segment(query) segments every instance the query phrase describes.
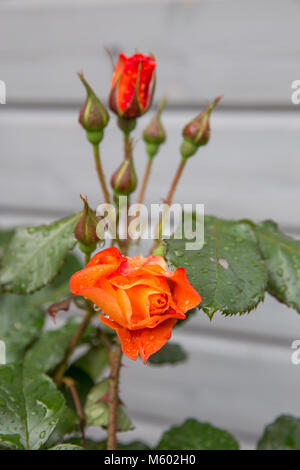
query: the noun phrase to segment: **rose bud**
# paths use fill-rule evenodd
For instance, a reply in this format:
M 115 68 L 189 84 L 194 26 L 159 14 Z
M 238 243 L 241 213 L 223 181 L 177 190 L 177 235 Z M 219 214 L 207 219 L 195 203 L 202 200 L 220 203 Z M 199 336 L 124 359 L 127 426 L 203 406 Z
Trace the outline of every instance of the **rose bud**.
M 167 100 L 163 98 L 160 103 L 157 111 L 145 129 L 143 133 L 143 139 L 146 144 L 146 150 L 150 158 L 152 158 L 158 153 L 159 147 L 166 139 L 166 133 L 161 121 L 161 114 L 164 108 Z
M 207 144 L 210 138 L 210 123 L 209 121 L 211 112 L 222 98 L 222 96 L 218 96 L 212 103 L 207 105 L 206 109 L 200 113 L 190 122 L 185 126 L 182 133 L 183 137 L 183 141 L 180 148 L 181 154 L 184 159 L 188 158 L 196 153 L 198 148 Z
M 85 253 L 88 254 L 92 253 L 96 248 L 99 239 L 97 235 L 96 230 L 98 224 L 98 220 L 96 216 L 94 211 L 90 208 L 87 201 L 84 197 L 80 196 L 84 204 L 84 208 L 78 221 L 74 231 L 75 238 L 78 240 L 80 249 Z
M 133 120 L 146 112 L 151 103 L 154 90 L 155 72 L 156 63 L 153 56 L 146 56 L 142 54 L 135 54 L 128 58 L 121 52 L 113 74 L 109 99 L 109 107 L 122 119 L 120 121 L 129 119 Z
M 80 111 L 79 116 L 79 122 L 86 131 L 87 139 L 93 144 L 98 145 L 102 139 L 103 135 L 103 131 L 104 127 L 108 124 L 109 119 L 109 115 L 107 111 L 88 83 L 85 79 L 83 73 L 77 74 L 85 87 L 87 94 L 86 99 Z
M 126 196 L 130 194 L 135 191 L 137 184 L 137 179 L 133 163 L 132 158 L 126 158 L 121 164 L 119 168 L 114 172 L 111 178 L 111 185 L 114 191 L 115 195 L 119 196 L 120 195 L 124 195 Z

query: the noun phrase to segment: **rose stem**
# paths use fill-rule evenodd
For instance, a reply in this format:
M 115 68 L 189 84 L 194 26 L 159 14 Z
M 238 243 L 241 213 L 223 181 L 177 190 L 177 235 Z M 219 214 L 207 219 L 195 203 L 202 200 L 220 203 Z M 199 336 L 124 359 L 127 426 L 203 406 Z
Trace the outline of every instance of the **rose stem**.
M 124 132 L 124 158 L 132 158 L 132 147 L 130 139 L 130 134 Z
M 148 182 L 151 170 L 153 159 L 154 158 L 148 157 L 147 165 L 146 166 L 144 175 L 141 188 L 140 191 L 137 203 L 140 204 L 142 204 L 144 199 L 145 192 Z
M 168 205 L 170 205 L 172 201 L 174 193 L 176 189 L 178 183 L 181 176 L 187 160 L 182 158 L 178 167 L 175 175 L 173 180 L 169 191 L 165 202 Z
M 82 409 L 79 397 L 76 389 L 75 384 L 73 379 L 69 377 L 64 377 L 62 380 L 69 389 L 71 393 L 74 403 L 77 415 L 79 418 L 80 422 L 80 426 L 82 438 L 82 443 L 84 448 L 87 449 L 87 445 L 85 435 L 85 418 Z
M 151 170 L 153 159 L 154 158 L 148 157 L 148 159 L 144 174 L 142 184 L 138 198 L 137 204 L 142 204 L 144 199 L 145 191 L 148 184 L 149 178 L 151 171 Z M 141 243 L 140 242 L 140 238 L 137 240 L 137 244 Z M 138 216 L 137 214 L 134 220 L 135 220 L 139 217 Z
M 114 351 L 111 355 L 110 364 L 109 389 L 108 394 L 108 406 L 109 414 L 108 427 L 107 450 L 116 450 L 117 446 L 117 440 L 116 436 L 117 430 L 117 421 L 119 401 L 118 392 L 119 376 L 121 364 L 122 353 L 121 344 L 117 338 L 116 345 Z
M 96 144 L 94 145 L 93 146 L 94 152 L 94 156 L 97 174 L 104 194 L 104 198 L 106 203 L 109 204 L 111 203 L 108 189 L 106 183 L 101 162 L 99 147 L 100 146 Z M 116 240 L 118 242 L 120 249 L 122 245 L 117 235 Z M 87 263 L 89 261 L 86 261 L 86 265 Z
M 98 176 L 103 192 L 105 201 L 109 205 L 110 203 L 110 198 L 109 191 L 108 191 L 102 166 L 101 161 L 99 147 L 99 145 L 95 144 L 93 146 L 95 163 Z
M 124 252 L 125 255 L 129 254 L 128 253 L 129 245 L 131 240 L 130 239 L 128 230 L 129 226 L 128 220 L 129 216 L 130 200 L 130 195 L 128 195 L 127 198 L 127 209 L 126 226 L 126 231 L 127 237 L 125 241 Z
M 129 159 L 132 163 L 133 159 L 133 157 L 132 150 L 133 152 L 132 146 L 132 142 L 130 138 L 130 133 L 124 132 L 124 160 Z M 126 221 L 127 225 L 126 229 L 127 235 L 127 237 L 122 246 L 125 255 L 128 251 L 128 246 L 130 241 L 128 231 L 128 213 L 130 205 L 130 204 L 129 194 L 127 197 L 127 219 Z
M 185 166 L 187 160 L 185 159 L 181 159 L 180 163 L 177 168 L 176 172 L 167 195 L 165 202 L 169 207 L 171 203 L 176 189 L 181 176 Z M 164 218 L 166 214 L 167 213 L 163 214 L 160 220 L 158 227 L 158 239 L 154 241 L 153 245 L 150 251 L 150 255 L 157 247 L 158 245 L 161 237 L 163 228 Z
M 63 359 L 60 364 L 56 370 L 54 377 L 54 381 L 59 384 L 62 380 L 68 361 L 76 346 L 81 336 L 84 332 L 88 325 L 90 320 L 94 313 L 90 310 L 87 310 L 84 316 L 68 346 Z

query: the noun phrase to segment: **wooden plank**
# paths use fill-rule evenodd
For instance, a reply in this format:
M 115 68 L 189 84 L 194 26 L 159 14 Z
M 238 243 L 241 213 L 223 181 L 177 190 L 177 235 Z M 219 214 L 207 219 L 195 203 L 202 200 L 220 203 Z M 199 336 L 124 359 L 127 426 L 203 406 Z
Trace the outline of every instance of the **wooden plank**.
M 204 203 L 206 212 L 229 218 L 251 218 L 257 220 L 272 218 L 284 226 L 295 231 L 300 229 L 297 202 L 300 198 L 299 173 L 300 168 L 299 149 L 299 124 L 297 116 L 292 113 L 267 112 L 253 113 L 237 113 L 216 111 L 212 120 L 212 139 L 208 146 L 201 149 L 189 162 L 175 196 L 174 202 L 191 203 Z M 77 113 L 73 111 L 12 111 L 2 106 L 0 116 L 0 138 L 2 154 L 0 180 L 0 206 L 6 215 L 12 209 L 20 215 L 25 211 L 47 216 L 56 212 L 61 215 L 76 210 L 80 207 L 79 193 L 89 196 L 91 204 L 96 205 L 101 201 L 101 194 L 95 173 L 91 148 L 77 122 Z M 164 119 L 169 138 L 156 158 L 150 186 L 146 194 L 146 202 L 160 202 L 165 196 L 179 158 L 178 151 L 181 139 L 181 129 L 194 114 L 185 112 L 166 112 Z M 109 178 L 122 159 L 122 143 L 120 133 L 112 119 L 102 146 L 103 164 Z M 140 138 L 140 132 L 150 117 L 146 116 L 141 121 L 135 135 L 138 139 L 135 149 L 135 158 L 138 175 L 142 174 L 146 161 L 143 143 Z
M 108 46 L 114 54 L 121 50 L 130 55 L 136 48 L 145 52 L 154 51 L 158 62 L 158 96 L 166 92 L 171 103 L 180 105 L 188 103 L 194 105 L 221 93 L 225 94 L 224 105 L 277 105 L 290 106 L 291 82 L 300 76 L 298 56 L 300 3 L 290 0 L 252 0 L 217 0 L 111 1 L 43 1 L 7 1 L 0 4 L 0 43 L 1 77 L 7 84 L 8 103 L 32 102 L 63 103 L 78 102 L 82 95 L 82 87 L 74 73 L 83 68 L 88 78 L 104 99 L 108 91 L 111 74 L 109 61 L 103 49 L 104 45 Z

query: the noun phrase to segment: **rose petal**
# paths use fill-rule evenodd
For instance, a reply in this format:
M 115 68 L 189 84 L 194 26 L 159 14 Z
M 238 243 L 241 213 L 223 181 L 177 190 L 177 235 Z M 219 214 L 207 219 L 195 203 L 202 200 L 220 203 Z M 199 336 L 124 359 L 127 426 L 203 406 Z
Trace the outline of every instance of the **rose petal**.
M 154 273 L 160 274 L 166 271 L 166 263 L 164 259 L 160 256 L 151 255 L 147 258 L 141 257 L 136 256 L 128 259 L 124 262 L 120 268 L 120 274 L 124 276 L 128 276 L 132 274 L 137 274 L 143 273 L 144 268 L 146 273 L 148 270 L 150 274 L 156 274 Z
M 120 307 L 125 318 L 127 323 L 129 324 L 133 313 L 131 304 L 128 296 L 125 290 L 118 289 L 115 293 L 117 299 Z
M 163 322 L 155 328 L 150 329 L 146 328 L 132 331 L 121 327 L 115 323 L 101 316 L 100 318 L 102 322 L 116 331 L 121 343 L 123 353 L 132 360 L 136 360 L 139 354 L 144 362 L 146 362 L 150 356 L 162 348 L 171 336 L 172 327 L 176 324 L 176 319 L 169 319 Z
M 149 294 L 153 293 L 153 289 L 143 286 L 137 286 L 131 288 L 126 291 L 131 303 L 132 307 L 132 311 L 133 313 L 131 319 L 130 326 L 134 326 L 137 323 L 141 321 L 150 319 L 149 304 Z
M 186 276 L 186 272 L 184 268 L 179 268 L 172 272 L 166 272 L 166 278 L 170 280 L 172 295 L 174 301 L 178 309 L 179 310 L 184 313 L 189 310 L 197 306 L 201 301 L 201 297 L 188 280 Z
M 103 277 L 113 273 L 118 267 L 118 265 L 109 264 L 107 265 L 92 265 L 91 267 L 87 267 L 77 272 L 71 277 L 70 282 L 70 289 L 73 294 L 82 295 L 78 292 L 85 288 L 89 288 L 94 287 L 97 283 Z
M 134 323 L 131 321 L 130 325 L 130 329 L 133 330 L 144 328 L 150 328 L 150 329 L 154 328 L 158 325 L 166 320 L 171 318 L 176 319 L 185 319 L 186 317 L 184 313 L 177 311 L 172 308 L 169 308 L 169 310 L 161 315 L 154 315 L 149 317 L 149 319 L 145 319 Z
M 125 290 L 135 286 L 143 285 L 155 289 L 157 292 L 170 293 L 169 283 L 162 277 L 154 276 L 156 277 L 150 276 L 148 273 L 143 275 L 137 276 L 136 275 L 128 276 L 114 275 L 110 277 L 111 284 L 119 288 L 125 289 Z
M 122 347 L 123 353 L 132 360 L 136 360 L 138 356 L 139 348 L 139 341 L 140 335 L 139 331 L 131 331 L 122 327 L 114 322 L 100 315 L 99 317 L 102 323 L 103 323 L 117 332 L 117 334 L 120 339 Z
M 89 262 L 86 267 L 90 267 L 96 265 L 109 264 L 116 265 L 120 266 L 121 262 L 126 260 L 126 259 L 120 252 L 117 247 L 110 247 L 99 252 L 95 255 L 92 258 Z
M 147 259 L 146 265 L 152 265 L 159 266 L 165 270 L 166 270 L 166 262 L 164 258 L 160 256 L 156 255 L 149 255 Z
M 147 328 L 141 330 L 141 334 L 139 342 L 139 352 L 143 361 L 146 362 L 150 356 L 162 348 L 166 343 L 170 339 L 173 327 L 176 323 L 176 319 L 170 319 L 165 321 L 160 324 L 155 328 L 151 329 Z
M 110 293 L 100 288 L 94 287 L 96 288 L 90 288 L 82 289 L 79 294 L 86 298 L 90 300 L 95 304 L 106 314 L 113 320 L 125 327 L 129 326 L 128 325 L 126 319 L 119 304 L 117 299 Z
M 121 75 L 124 67 L 124 63 L 126 60 L 126 58 L 124 54 L 122 53 L 119 54 L 119 59 L 116 64 L 111 83 L 111 88 L 113 88 L 115 84 Z

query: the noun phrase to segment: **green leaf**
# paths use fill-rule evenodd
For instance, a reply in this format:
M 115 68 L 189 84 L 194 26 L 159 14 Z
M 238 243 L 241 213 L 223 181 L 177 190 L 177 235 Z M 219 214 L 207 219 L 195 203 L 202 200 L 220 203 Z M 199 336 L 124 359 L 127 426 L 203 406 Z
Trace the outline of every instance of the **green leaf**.
M 21 294 L 25 294 L 33 292 L 51 282 L 57 274 L 62 266 L 67 252 L 75 246 L 76 242 L 73 233 L 79 215 L 76 213 L 71 216 L 47 225 L 32 227 L 26 227 L 18 228 L 9 245 L 3 259 L 3 266 L 0 272 L 0 284 L 5 291 Z
M 32 305 L 32 300 L 30 296 L 19 296 L 11 294 L 6 294 L 0 296 L 0 340 L 5 341 L 6 353 L 6 363 L 17 362 L 23 358 L 25 350 L 28 346 L 37 336 L 42 328 L 44 323 L 45 313 L 38 307 Z
M 226 315 L 248 312 L 256 307 L 264 298 L 267 281 L 267 275 L 265 267 L 262 261 L 253 229 L 247 222 L 226 220 L 205 216 L 205 240 L 203 248 L 199 250 L 185 250 L 186 243 L 192 240 L 176 239 L 165 240 L 167 250 L 166 255 L 168 261 L 175 267 L 182 267 L 186 269 L 188 279 L 201 295 L 202 301 L 199 306 L 211 318 L 217 310 Z
M 79 419 L 75 411 L 71 409 L 66 406 L 63 411 L 60 417 L 57 425 L 54 430 L 45 444 L 45 447 L 48 448 L 52 447 L 56 443 L 62 441 L 65 435 L 75 432 L 79 431 Z
M 85 410 L 86 422 L 88 426 L 101 426 L 104 428 L 106 428 L 108 424 L 108 419 L 109 415 L 107 402 L 107 398 L 109 383 L 107 378 L 98 384 L 93 387 L 88 394 L 85 406 Z M 131 422 L 125 413 L 122 406 L 120 404 L 118 408 L 117 426 L 119 431 L 125 431 L 133 429 L 132 423 Z
M 70 377 L 75 381 L 76 390 L 82 407 L 84 407 L 86 400 L 87 396 L 91 389 L 94 385 L 94 382 L 88 374 L 87 374 L 81 369 L 75 366 L 74 363 L 66 370 L 65 376 Z M 69 407 L 75 410 L 74 400 L 70 391 L 68 387 L 64 386 L 63 391 L 67 403 Z
M 80 317 L 73 317 L 66 322 L 62 327 L 54 330 L 48 330 L 42 333 L 40 337 L 27 352 L 25 356 L 24 363 L 28 366 L 30 366 L 45 372 L 52 371 L 62 360 L 69 343 L 74 335 L 77 328 L 81 321 Z
M 69 286 L 70 279 L 73 274 L 83 268 L 82 264 L 74 253 L 67 253 L 64 264 L 63 265 L 58 275 L 54 280 L 51 285 L 51 287 L 55 289 L 67 284 L 68 288 L 68 292 L 70 291 Z
M 64 444 L 58 444 L 50 448 L 49 450 L 84 450 L 84 448 L 80 446 L 67 443 L 62 443 Z
M 34 304 L 41 305 L 46 308 L 51 304 L 59 301 L 67 297 L 71 296 L 69 284 L 71 276 L 77 271 L 82 270 L 82 265 L 79 261 L 76 255 L 72 253 L 67 253 L 65 260 L 61 269 L 59 273 L 53 281 L 43 288 L 32 295 L 33 300 Z
M 3 229 L 5 230 L 0 230 L 0 264 L 2 264 L 2 259 L 4 255 L 8 245 L 12 238 L 14 234 L 14 229 Z
M 187 360 L 187 354 L 179 344 L 175 343 L 166 343 L 166 345 L 161 349 L 151 356 L 148 361 L 152 365 L 177 364 L 178 363 L 183 362 Z
M 256 226 L 256 232 L 262 256 L 265 261 L 268 273 L 268 291 L 281 302 L 296 309 L 300 314 L 300 291 L 299 287 L 300 281 L 300 241 L 289 237 L 280 232 L 277 225 L 273 222 L 269 221 L 265 221 Z
M 95 382 L 103 371 L 108 365 L 108 352 L 106 347 L 104 344 L 100 344 L 100 345 L 96 347 L 92 347 L 87 353 L 74 363 L 74 367 L 75 366 L 83 370 L 87 374 L 91 377 L 91 379 Z
M 257 447 L 258 450 L 300 450 L 300 418 L 296 418 L 292 416 L 287 415 L 283 415 L 278 417 L 275 421 L 267 426 L 266 427 L 263 434 L 259 440 Z
M 63 396 L 49 377 L 37 370 L 25 367 L 19 364 L 0 365 L 0 443 L 7 447 L 18 449 L 39 449 L 47 440 L 55 427 L 64 408 L 65 404 Z
M 4 247 L 8 245 L 8 244 L 11 240 L 15 232 L 15 229 L 13 228 L 9 228 L 11 229 L 0 229 L 0 247 Z
M 208 423 L 201 423 L 194 419 L 188 419 L 180 426 L 171 428 L 170 430 L 164 433 L 157 447 L 158 450 L 239 450 L 239 444 L 231 434 L 226 431 L 217 428 Z

